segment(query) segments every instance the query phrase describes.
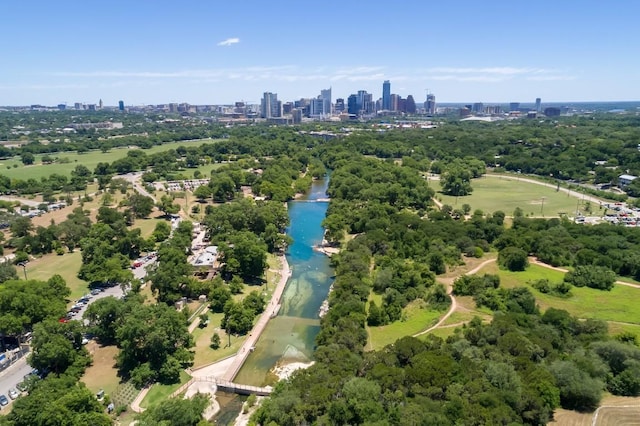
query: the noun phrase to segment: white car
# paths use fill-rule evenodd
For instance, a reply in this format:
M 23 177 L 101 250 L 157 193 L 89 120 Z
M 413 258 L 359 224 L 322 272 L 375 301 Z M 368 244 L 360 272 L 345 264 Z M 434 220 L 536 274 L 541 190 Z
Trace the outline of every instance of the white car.
M 14 400 L 20 396 L 20 392 L 16 389 L 14 388 L 10 388 L 8 392 L 9 396 L 12 400 Z

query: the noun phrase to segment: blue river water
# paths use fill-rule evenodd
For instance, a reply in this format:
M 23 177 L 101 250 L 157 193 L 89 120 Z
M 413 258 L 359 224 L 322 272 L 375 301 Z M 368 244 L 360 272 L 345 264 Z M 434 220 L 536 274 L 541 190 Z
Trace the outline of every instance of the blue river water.
M 294 239 L 286 254 L 292 273 L 282 297 L 282 307 L 277 317 L 271 319 L 257 343 L 254 351 L 247 359 L 234 381 L 240 383 L 261 386 L 273 383 L 276 379 L 270 371 L 277 365 L 293 362 L 303 362 L 310 361 L 313 353 L 315 338 L 320 329 L 318 312 L 328 293 L 333 280 L 333 271 L 329 264 L 329 258 L 312 247 L 321 243 L 324 233 L 321 223 L 325 216 L 329 203 L 314 201 L 326 197 L 328 179 L 315 181 L 306 197 L 288 203 L 290 226 L 286 232 Z

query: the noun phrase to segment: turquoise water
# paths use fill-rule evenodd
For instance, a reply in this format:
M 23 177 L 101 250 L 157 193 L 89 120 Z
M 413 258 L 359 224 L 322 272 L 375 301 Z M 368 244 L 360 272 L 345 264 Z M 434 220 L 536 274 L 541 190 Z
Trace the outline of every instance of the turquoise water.
M 294 241 L 286 254 L 292 273 L 282 298 L 282 307 L 277 317 L 271 319 L 257 343 L 255 351 L 250 355 L 234 381 L 240 383 L 260 386 L 273 383 L 274 377 L 269 375 L 269 371 L 277 364 L 299 361 L 310 361 L 313 352 L 315 337 L 319 331 L 319 321 L 318 312 L 328 293 L 332 280 L 333 272 L 329 264 L 329 258 L 323 254 L 313 250 L 313 246 L 321 243 L 324 232 L 321 223 L 325 216 L 328 206 L 328 202 L 307 202 L 325 197 L 328 179 L 314 182 L 310 194 L 298 201 L 288 202 L 288 208 L 291 225 L 287 231 Z

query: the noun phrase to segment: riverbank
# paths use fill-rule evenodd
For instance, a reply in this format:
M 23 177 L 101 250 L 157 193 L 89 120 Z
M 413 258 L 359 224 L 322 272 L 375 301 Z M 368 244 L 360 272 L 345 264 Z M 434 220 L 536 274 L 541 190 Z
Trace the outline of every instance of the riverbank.
M 233 380 L 249 355 L 253 350 L 257 341 L 271 318 L 277 316 L 281 306 L 281 298 L 288 280 L 292 274 L 286 256 L 282 255 L 281 259 L 280 278 L 273 293 L 270 301 L 261 315 L 257 323 L 256 323 L 232 362 L 223 376 L 222 379 L 229 381 Z

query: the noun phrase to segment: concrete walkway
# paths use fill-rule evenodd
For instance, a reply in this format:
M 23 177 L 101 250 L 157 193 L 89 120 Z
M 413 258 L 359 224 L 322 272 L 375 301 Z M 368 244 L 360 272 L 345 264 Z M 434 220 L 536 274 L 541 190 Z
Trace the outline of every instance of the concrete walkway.
M 132 402 L 131 404 L 131 408 L 134 412 L 138 413 L 142 413 L 144 410 L 144 408 L 140 407 L 140 404 L 150 389 L 150 386 L 145 386 L 147 387 L 143 388 Z
M 233 381 L 246 359 L 251 352 L 256 343 L 271 317 L 276 316 L 280 309 L 281 297 L 286 286 L 288 280 L 291 275 L 291 271 L 285 256 L 282 256 L 282 265 L 280 279 L 272 295 L 271 300 L 241 347 L 232 363 L 222 378 L 228 381 Z

